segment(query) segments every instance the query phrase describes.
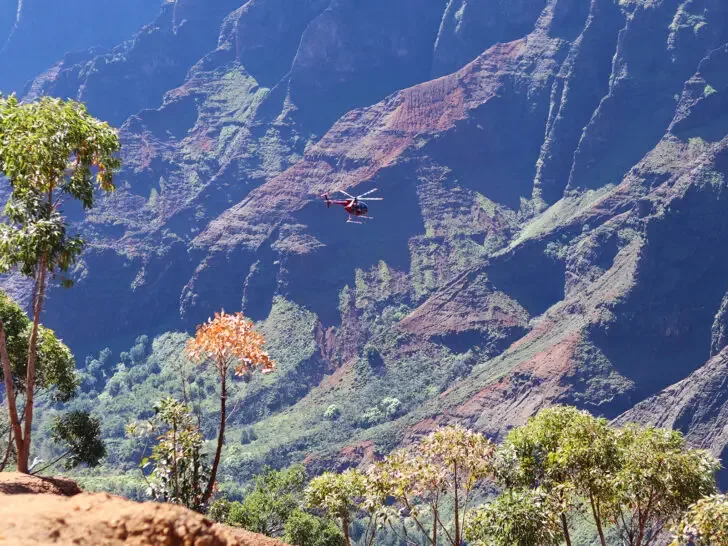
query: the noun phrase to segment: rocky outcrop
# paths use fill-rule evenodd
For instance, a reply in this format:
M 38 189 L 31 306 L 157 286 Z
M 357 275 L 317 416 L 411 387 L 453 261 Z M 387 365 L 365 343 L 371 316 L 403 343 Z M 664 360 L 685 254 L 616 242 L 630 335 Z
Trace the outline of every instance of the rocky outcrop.
M 113 546 L 123 544 L 143 546 L 163 545 L 220 546 L 285 546 L 279 541 L 260 535 L 216 524 L 196 513 L 175 505 L 154 503 L 137 503 L 112 495 L 82 493 L 71 480 L 56 478 L 40 478 L 14 474 L 1 474 L 0 479 L 0 516 L 3 522 L 2 541 L 20 546 L 42 545 L 51 543 L 61 545 Z
M 70 497 L 81 493 L 82 492 L 78 485 L 70 479 L 58 477 L 43 477 L 11 472 L 4 472 L 0 474 L 0 495 L 13 495 L 40 494 L 57 495 Z

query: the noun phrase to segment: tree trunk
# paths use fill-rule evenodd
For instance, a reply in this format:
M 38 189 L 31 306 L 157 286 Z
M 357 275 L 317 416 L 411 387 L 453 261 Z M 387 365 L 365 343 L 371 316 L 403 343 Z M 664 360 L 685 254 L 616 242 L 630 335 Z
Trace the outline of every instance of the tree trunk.
M 458 486 L 457 462 L 455 463 L 453 468 L 454 472 L 454 521 L 455 525 L 454 542 L 454 546 L 461 546 L 462 540 L 460 534 L 459 507 Z
M 596 524 L 600 540 L 601 546 L 606 546 L 606 543 L 601 523 L 601 518 L 599 512 L 596 507 L 594 499 L 590 492 L 590 502 L 594 519 Z
M 24 433 L 22 440 L 23 448 L 18 450 L 18 471 L 24 473 L 28 473 L 28 462 L 30 455 L 33 413 L 35 379 L 36 375 L 37 351 L 37 341 L 40 318 L 44 296 L 45 288 L 46 264 L 46 257 L 42 256 L 39 265 L 38 292 L 33 311 L 33 323 L 29 342 L 26 381 L 26 395 Z
M 562 512 L 561 515 L 561 519 L 564 537 L 567 546 L 571 546 L 570 533 L 569 535 L 568 525 L 567 521 L 566 514 Z
M 207 488 L 203 500 L 203 505 L 207 504 L 211 497 L 215 483 L 217 470 L 218 468 L 224 441 L 224 435 L 226 419 L 226 373 L 221 373 L 221 397 L 220 420 L 220 428 L 217 441 L 217 446 L 215 455 Z
M 433 521 L 432 545 L 437 546 L 437 517 L 434 517 Z M 437 508 L 434 509 L 437 510 Z
M 349 522 L 348 515 L 344 515 L 342 518 L 342 525 L 345 538 L 345 543 L 347 546 L 351 546 L 351 542 L 349 532 Z
M 12 368 L 7 350 L 7 346 L 4 325 L 0 319 L 0 360 L 2 364 L 6 390 L 6 395 L 8 402 L 8 411 L 14 438 L 16 445 L 16 449 L 18 460 L 18 471 L 28 473 L 28 458 L 25 459 L 24 470 L 21 470 L 21 462 L 20 453 L 24 445 L 21 427 L 16 402 L 15 388 L 13 384 L 12 375 Z
M 175 486 L 175 502 L 180 503 L 179 484 L 178 459 L 177 432 L 177 423 L 175 418 L 173 425 L 173 467 Z
M 643 518 L 640 514 L 639 519 L 639 523 L 638 534 L 634 546 L 642 546 L 644 535 L 646 521 L 646 517 Z

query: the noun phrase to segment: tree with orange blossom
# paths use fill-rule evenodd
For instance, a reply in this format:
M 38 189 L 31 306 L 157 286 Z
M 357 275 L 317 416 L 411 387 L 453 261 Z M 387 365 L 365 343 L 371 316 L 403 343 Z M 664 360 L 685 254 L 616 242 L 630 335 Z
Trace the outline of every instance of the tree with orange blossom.
M 275 368 L 275 364 L 263 349 L 265 342 L 263 335 L 253 329 L 253 323 L 240 313 L 228 314 L 222 311 L 198 327 L 195 337 L 188 341 L 185 353 L 191 360 L 200 364 L 208 364 L 214 366 L 219 376 L 221 384 L 220 409 L 220 424 L 215 455 L 208 484 L 202 501 L 205 505 L 212 495 L 224 440 L 226 413 L 227 379 L 231 369 L 238 376 L 254 370 L 259 370 L 263 373 L 271 373 Z

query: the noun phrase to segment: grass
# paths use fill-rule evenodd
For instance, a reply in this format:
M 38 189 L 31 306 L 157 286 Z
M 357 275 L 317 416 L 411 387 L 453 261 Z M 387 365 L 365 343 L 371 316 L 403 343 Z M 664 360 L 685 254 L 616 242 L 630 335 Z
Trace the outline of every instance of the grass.
M 506 250 L 511 250 L 527 240 L 539 238 L 549 233 L 558 227 L 568 223 L 574 219 L 582 212 L 610 192 L 613 187 L 606 187 L 587 191 L 576 196 L 565 197 L 544 211 L 526 224 L 515 239 L 510 243 Z

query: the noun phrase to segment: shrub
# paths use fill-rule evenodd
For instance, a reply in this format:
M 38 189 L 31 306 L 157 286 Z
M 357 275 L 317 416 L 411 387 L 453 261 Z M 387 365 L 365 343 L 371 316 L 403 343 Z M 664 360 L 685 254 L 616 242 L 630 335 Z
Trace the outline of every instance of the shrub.
M 328 520 L 315 516 L 300 509 L 295 509 L 291 514 L 285 524 L 283 539 L 286 543 L 293 544 L 297 546 L 345 546 L 345 539 L 343 533 L 335 524 Z
M 332 404 L 332 405 L 328 406 L 324 413 L 324 418 L 330 420 L 335 420 L 341 415 L 341 411 L 336 405 Z

